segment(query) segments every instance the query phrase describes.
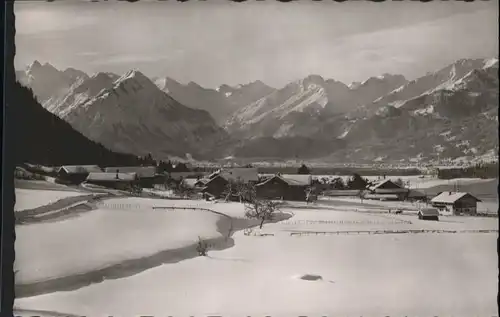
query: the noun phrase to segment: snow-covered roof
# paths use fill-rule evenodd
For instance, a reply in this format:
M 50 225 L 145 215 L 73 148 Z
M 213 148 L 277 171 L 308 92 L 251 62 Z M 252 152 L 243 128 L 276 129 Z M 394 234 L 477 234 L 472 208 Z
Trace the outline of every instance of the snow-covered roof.
M 265 180 L 256 186 L 261 186 L 271 181 L 275 178 L 278 178 L 282 180 L 291 186 L 307 186 L 311 185 L 312 181 L 312 176 L 310 175 L 291 174 L 288 174 L 284 175 L 276 175 L 273 177 L 269 178 Z
M 291 185 L 293 185 L 308 186 L 312 184 L 312 175 L 294 174 L 280 174 L 279 176 Z
M 388 183 L 391 183 L 401 188 L 403 188 L 402 187 L 398 185 L 391 180 L 389 179 L 387 179 L 382 181 L 374 183 L 373 185 L 368 188 L 371 190 L 375 190 Z
M 246 183 L 247 182 L 255 182 L 259 180 L 258 172 L 258 168 L 230 168 L 228 169 L 224 169 L 220 171 L 219 175 L 229 181 L 238 181 L 238 180 Z
M 477 200 L 477 201 L 481 201 L 479 199 L 470 194 L 466 192 L 442 192 L 435 197 L 431 199 L 431 202 L 442 203 L 447 203 L 451 204 L 461 199 L 466 196 L 470 196 Z
M 102 170 L 99 166 L 95 165 L 66 165 L 61 167 L 58 171 L 63 170 L 68 174 L 80 174 L 93 173 L 97 173 L 102 172 Z
M 87 178 L 86 180 L 89 181 L 108 181 L 112 182 L 127 181 L 131 181 L 135 180 L 137 176 L 136 173 L 111 173 L 101 172 L 99 173 L 90 173 Z
M 142 178 L 147 177 L 154 177 L 156 173 L 156 167 L 154 166 L 129 166 L 125 167 L 109 167 L 105 168 L 105 172 L 110 173 L 114 173 L 118 170 L 119 173 L 136 173 L 138 177 Z
M 424 216 L 439 216 L 439 211 L 437 209 L 433 208 L 424 208 L 419 210 L 419 214 L 422 214 Z

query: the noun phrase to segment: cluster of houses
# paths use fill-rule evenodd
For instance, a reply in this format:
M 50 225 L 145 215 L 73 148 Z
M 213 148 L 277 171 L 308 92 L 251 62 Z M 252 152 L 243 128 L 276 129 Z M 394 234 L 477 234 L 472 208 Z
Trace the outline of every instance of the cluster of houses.
M 57 171 L 56 177 L 59 182 L 71 185 L 78 185 L 84 182 L 90 184 L 121 190 L 129 190 L 135 186 L 139 186 L 145 188 L 152 188 L 154 184 L 161 180 L 161 175 L 156 173 L 156 167 L 152 166 L 122 167 L 111 167 L 101 168 L 96 165 L 79 165 L 77 166 L 62 166 Z
M 221 169 L 208 175 L 190 172 L 165 174 L 157 173 L 157 168 L 153 166 L 113 167 L 100 168 L 96 165 L 80 165 L 78 166 L 62 166 L 57 171 L 57 179 L 62 183 L 78 185 L 84 182 L 105 187 L 124 190 L 128 190 L 136 186 L 144 188 L 152 188 L 159 184 L 165 184 L 167 180 L 180 183 L 196 192 L 216 198 L 223 198 L 227 192 L 228 184 L 238 182 L 255 186 L 257 197 L 268 199 L 276 199 L 298 201 L 304 201 L 308 199 L 308 194 L 315 190 L 312 175 L 296 174 L 283 174 L 259 175 L 257 168 L 233 168 Z M 477 210 L 477 202 L 481 201 L 469 193 L 461 192 L 443 192 L 429 200 L 426 194 L 412 189 L 405 188 L 389 179 L 385 179 L 370 185 L 365 190 L 338 190 L 328 191 L 323 194 L 330 196 L 361 196 L 365 199 L 388 200 L 400 201 L 409 200 L 417 200 L 426 201 L 442 212 L 452 214 L 475 214 Z
M 193 179 L 184 179 L 184 184 L 204 194 L 207 194 L 216 198 L 221 198 L 226 192 L 228 184 L 238 182 L 244 184 L 250 184 L 255 186 L 257 197 L 268 199 L 279 199 L 286 200 L 305 201 L 308 190 L 312 185 L 312 175 L 307 175 L 291 174 L 259 175 L 257 168 L 230 168 L 219 170 L 203 178 Z

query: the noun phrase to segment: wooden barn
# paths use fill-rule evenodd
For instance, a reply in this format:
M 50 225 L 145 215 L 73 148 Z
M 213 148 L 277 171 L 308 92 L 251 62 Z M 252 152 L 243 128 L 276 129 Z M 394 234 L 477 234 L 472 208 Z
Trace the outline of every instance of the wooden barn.
M 368 189 L 372 195 L 376 195 L 377 197 L 381 195 L 389 195 L 392 197 L 397 196 L 397 200 L 407 200 L 410 190 L 399 185 L 388 179 L 368 187 Z
M 86 180 L 87 183 L 105 187 L 110 188 L 122 190 L 130 190 L 134 185 L 138 184 L 139 180 L 136 173 L 111 173 L 101 172 L 99 173 L 90 173 Z
M 224 178 L 219 175 L 218 175 L 216 176 L 215 176 L 210 179 L 201 179 L 196 182 L 195 181 L 195 186 L 200 187 L 201 192 L 203 193 L 207 193 L 215 197 L 216 198 L 221 198 L 229 182 Z
M 435 197 L 431 199 L 432 206 L 437 208 L 444 212 L 455 215 L 468 214 L 477 214 L 477 203 L 482 201 L 469 193 L 465 192 L 442 192 Z
M 141 187 L 146 188 L 153 188 L 155 183 L 163 182 L 160 178 L 160 181 L 156 175 L 156 166 L 127 166 L 125 167 L 109 167 L 105 168 L 105 173 L 123 173 L 127 174 L 134 173 L 137 175 L 138 182 Z
M 259 198 L 270 199 L 277 199 L 299 201 L 305 201 L 307 196 L 307 191 L 310 187 L 312 183 L 311 175 L 291 175 L 293 174 L 283 175 L 278 174 L 256 185 L 257 195 Z
M 85 181 L 90 173 L 101 173 L 102 169 L 96 165 L 66 165 L 60 167 L 57 171 L 57 181 L 62 183 L 76 185 L 80 184 Z

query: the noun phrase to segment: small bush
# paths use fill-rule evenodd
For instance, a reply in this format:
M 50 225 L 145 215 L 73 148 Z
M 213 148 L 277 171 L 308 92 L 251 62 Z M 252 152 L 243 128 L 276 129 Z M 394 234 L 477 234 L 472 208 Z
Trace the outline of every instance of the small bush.
M 200 237 L 199 238 L 199 239 L 196 250 L 200 256 L 207 256 L 207 253 L 210 246 Z

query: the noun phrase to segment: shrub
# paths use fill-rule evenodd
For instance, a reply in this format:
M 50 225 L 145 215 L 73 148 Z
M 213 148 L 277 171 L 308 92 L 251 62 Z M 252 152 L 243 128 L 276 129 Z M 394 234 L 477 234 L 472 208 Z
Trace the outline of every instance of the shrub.
M 196 249 L 198 253 L 198 255 L 203 256 L 207 256 L 207 253 L 210 246 L 200 237 L 197 238 L 199 238 L 198 243 Z

